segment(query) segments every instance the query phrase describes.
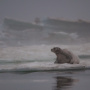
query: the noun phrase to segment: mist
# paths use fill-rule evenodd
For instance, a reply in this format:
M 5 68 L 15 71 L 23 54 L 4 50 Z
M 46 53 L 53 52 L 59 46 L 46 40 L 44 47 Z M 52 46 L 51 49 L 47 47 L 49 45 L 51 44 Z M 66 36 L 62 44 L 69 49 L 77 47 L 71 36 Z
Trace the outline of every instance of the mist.
M 89 11 L 90 5 L 89 6 L 90 0 L 0 0 L 0 22 L 1 24 L 3 20 L 6 16 L 7 17 L 19 20 L 30 22 L 34 21 L 35 18 L 38 17 L 42 19 L 49 17 L 60 18 L 62 18 L 70 20 L 75 20 L 80 19 L 89 20 L 90 22 L 90 9 Z

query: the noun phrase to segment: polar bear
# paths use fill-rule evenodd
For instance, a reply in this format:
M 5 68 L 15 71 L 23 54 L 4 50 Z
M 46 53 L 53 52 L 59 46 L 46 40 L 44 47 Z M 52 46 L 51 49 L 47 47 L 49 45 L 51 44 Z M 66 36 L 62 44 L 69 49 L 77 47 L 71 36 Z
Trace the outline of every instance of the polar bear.
M 62 49 L 58 47 L 55 47 L 51 49 L 52 52 L 56 54 L 57 57 L 55 62 L 54 63 L 62 64 L 65 63 L 75 64 L 79 64 L 79 60 L 78 56 L 74 55 L 71 51 L 69 51 L 66 49 Z

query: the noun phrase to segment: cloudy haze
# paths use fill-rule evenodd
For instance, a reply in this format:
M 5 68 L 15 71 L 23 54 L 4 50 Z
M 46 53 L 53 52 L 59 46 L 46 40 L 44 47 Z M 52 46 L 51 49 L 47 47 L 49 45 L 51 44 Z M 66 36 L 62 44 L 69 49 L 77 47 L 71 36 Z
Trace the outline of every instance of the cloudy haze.
M 53 17 L 62 18 L 74 20 L 80 19 L 89 20 L 90 22 L 90 0 L 0 0 L 0 22 L 2 22 L 2 20 L 6 17 L 17 19 L 30 22 L 34 20 L 35 17 L 41 17 L 39 18 L 43 19 L 47 17 Z

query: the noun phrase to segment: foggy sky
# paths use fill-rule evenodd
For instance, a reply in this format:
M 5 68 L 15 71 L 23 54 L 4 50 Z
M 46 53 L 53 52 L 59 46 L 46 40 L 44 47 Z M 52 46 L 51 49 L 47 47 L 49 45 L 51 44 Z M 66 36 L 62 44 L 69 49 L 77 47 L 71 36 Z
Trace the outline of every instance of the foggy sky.
M 5 17 L 6 17 L 20 20 L 29 22 L 34 21 L 34 18 L 37 17 L 41 18 L 42 19 L 49 17 L 62 18 L 73 20 L 81 19 L 88 20 L 90 21 L 90 0 L 0 0 L 0 24 Z

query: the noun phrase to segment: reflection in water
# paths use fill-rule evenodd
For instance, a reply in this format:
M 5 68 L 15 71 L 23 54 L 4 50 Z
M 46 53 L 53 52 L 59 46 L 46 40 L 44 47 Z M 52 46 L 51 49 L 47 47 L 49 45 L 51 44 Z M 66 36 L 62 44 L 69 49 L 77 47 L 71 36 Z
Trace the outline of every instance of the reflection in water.
M 54 78 L 56 78 L 56 83 L 55 90 L 62 90 L 67 89 L 71 86 L 72 86 L 74 82 L 79 81 L 77 79 L 73 79 L 70 77 L 65 77 L 59 76 Z

